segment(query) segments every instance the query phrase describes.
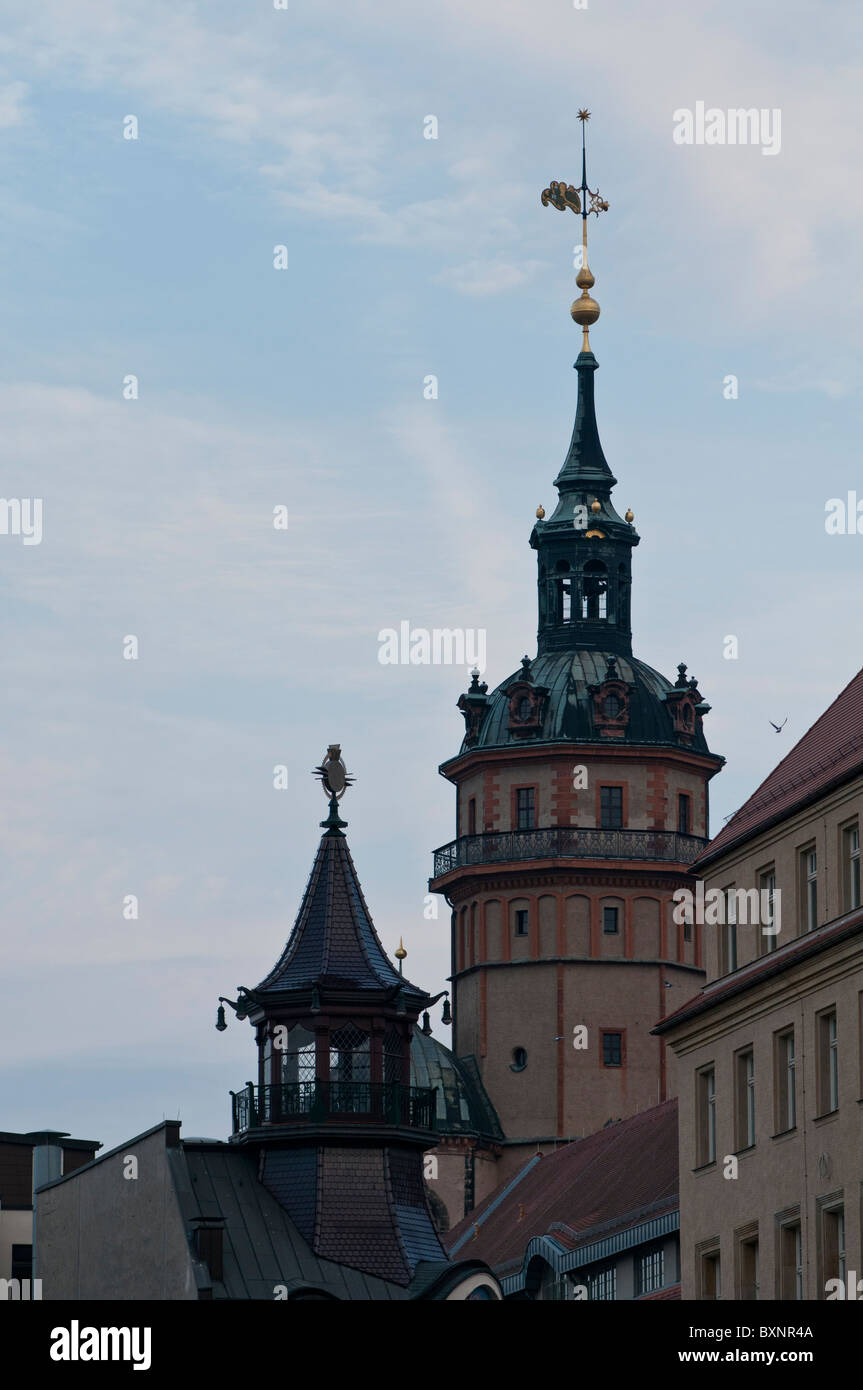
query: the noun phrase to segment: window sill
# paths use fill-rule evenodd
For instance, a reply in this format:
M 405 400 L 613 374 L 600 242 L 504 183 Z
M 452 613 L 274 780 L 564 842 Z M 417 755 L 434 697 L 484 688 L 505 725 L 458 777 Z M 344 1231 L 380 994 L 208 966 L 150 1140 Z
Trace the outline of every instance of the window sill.
M 777 1132 L 771 1136 L 773 1140 L 779 1140 L 786 1139 L 797 1133 L 797 1128 L 796 1125 L 785 1130 Z
M 703 1164 L 695 1167 L 691 1171 L 694 1175 L 699 1176 L 709 1171 L 716 1169 L 717 1165 L 717 1160 L 715 1159 Z
M 839 1114 L 839 1109 L 838 1107 L 830 1111 L 813 1117 L 813 1124 L 820 1125 L 836 1119 Z
M 756 1144 L 752 1143 L 743 1148 L 733 1152 L 733 1157 L 738 1158 L 749 1155 L 755 1151 Z

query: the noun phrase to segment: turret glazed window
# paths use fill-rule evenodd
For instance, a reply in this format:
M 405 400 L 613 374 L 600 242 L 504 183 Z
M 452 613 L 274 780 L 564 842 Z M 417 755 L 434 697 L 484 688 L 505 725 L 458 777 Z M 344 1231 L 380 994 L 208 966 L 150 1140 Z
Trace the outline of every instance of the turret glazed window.
M 281 1054 L 281 1084 L 304 1083 L 312 1083 L 316 1075 L 316 1054 L 314 1034 L 301 1025 L 294 1025 L 287 1034 L 287 1045 Z

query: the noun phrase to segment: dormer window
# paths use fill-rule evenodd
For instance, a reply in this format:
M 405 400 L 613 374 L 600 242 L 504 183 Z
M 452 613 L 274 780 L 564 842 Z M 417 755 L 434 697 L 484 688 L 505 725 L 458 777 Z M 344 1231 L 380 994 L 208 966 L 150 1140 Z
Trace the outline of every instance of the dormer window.
M 610 719 L 615 719 L 620 713 L 622 706 L 622 702 L 616 694 L 609 694 L 604 701 L 604 712 L 606 717 Z
M 532 702 L 528 696 L 522 696 L 518 703 L 518 719 L 525 721 L 531 718 L 533 707 Z

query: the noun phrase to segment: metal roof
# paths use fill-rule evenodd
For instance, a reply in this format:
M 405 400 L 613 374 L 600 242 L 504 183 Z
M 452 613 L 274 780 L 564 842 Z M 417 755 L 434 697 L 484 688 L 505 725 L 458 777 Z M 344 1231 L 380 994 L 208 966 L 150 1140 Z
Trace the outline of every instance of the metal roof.
M 471 1057 L 456 1059 L 452 1052 L 432 1036 L 416 1031 L 411 1042 L 411 1085 L 436 1088 L 436 1130 L 441 1135 L 469 1135 L 501 1142 L 504 1136 L 498 1117 L 483 1086 L 475 1059 Z
M 501 682 L 488 697 L 488 707 L 475 742 L 463 744 L 459 755 L 479 749 L 508 746 L 534 747 L 544 742 L 600 743 L 604 746 L 658 745 L 710 754 L 702 731 L 697 729 L 690 744 L 684 745 L 675 733 L 665 694 L 675 688 L 669 680 L 640 660 L 617 653 L 581 649 L 576 651 L 548 652 L 538 656 L 529 666 L 533 682 L 549 689 L 541 733 L 536 737 L 527 738 L 511 733 L 509 702 L 504 692 L 514 682 L 523 677 L 520 669 Z M 594 725 L 592 696 L 589 687 L 603 682 L 612 657 L 616 663 L 620 679 L 633 687 L 630 705 L 630 720 L 623 738 L 612 740 L 603 737 Z
M 400 989 L 423 1003 L 429 996 L 402 976 L 388 958 L 378 937 L 360 885 L 345 837 L 338 831 L 328 830 L 321 839 L 295 925 L 281 957 L 269 975 L 252 991 L 253 995 L 276 993 L 322 985 L 362 990 Z

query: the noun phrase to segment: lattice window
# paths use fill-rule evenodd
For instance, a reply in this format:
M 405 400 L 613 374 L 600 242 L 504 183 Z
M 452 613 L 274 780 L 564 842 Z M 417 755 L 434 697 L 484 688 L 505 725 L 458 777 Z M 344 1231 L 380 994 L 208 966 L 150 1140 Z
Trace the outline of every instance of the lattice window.
M 370 1038 L 366 1032 L 349 1023 L 332 1031 L 330 1038 L 330 1075 L 332 1080 L 346 1082 L 369 1083 L 371 1078 Z
M 299 1082 L 309 1083 L 315 1081 L 316 1069 L 315 1035 L 302 1025 L 296 1025 L 288 1031 L 287 1045 L 281 1055 L 281 1080 L 283 1085 Z
M 383 1044 L 384 1082 L 402 1082 L 404 1078 L 403 1071 L 404 1047 L 402 1035 L 394 1024 L 390 1023 L 385 1029 Z

